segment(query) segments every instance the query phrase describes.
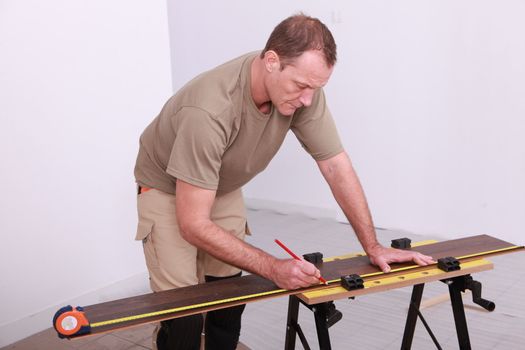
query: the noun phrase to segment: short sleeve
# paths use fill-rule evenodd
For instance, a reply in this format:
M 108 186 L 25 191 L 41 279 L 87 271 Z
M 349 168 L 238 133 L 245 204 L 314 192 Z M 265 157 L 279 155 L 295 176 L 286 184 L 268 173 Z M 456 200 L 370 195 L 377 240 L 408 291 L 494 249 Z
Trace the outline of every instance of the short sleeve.
M 338 134 L 334 121 L 326 103 L 325 96 L 323 90 L 319 89 L 315 94 L 311 105 L 298 111 L 296 115 L 294 115 L 291 127 L 292 130 L 303 147 L 315 160 L 323 160 L 328 159 L 338 154 L 344 150 Z
M 205 189 L 216 190 L 218 187 L 220 170 L 222 157 L 225 151 L 228 137 L 223 127 L 205 111 L 201 109 L 193 107 L 185 107 L 178 111 L 173 121 L 173 127 L 176 134 L 166 171 L 169 174 L 180 180 Z

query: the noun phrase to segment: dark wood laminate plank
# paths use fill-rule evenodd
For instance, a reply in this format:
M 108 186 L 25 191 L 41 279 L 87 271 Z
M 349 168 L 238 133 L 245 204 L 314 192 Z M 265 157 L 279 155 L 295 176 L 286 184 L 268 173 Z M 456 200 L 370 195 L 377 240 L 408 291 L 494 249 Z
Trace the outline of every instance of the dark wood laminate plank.
M 85 314 L 91 324 L 122 318 L 179 308 L 185 308 L 193 305 L 208 304 L 203 306 L 171 313 L 120 322 L 115 324 L 92 327 L 92 334 L 106 332 L 116 329 L 163 319 L 179 317 L 248 302 L 264 298 L 293 294 L 321 287 L 317 286 L 310 288 L 292 291 L 281 290 L 278 294 L 263 295 L 278 289 L 274 283 L 255 275 L 248 275 L 235 279 L 225 280 L 193 286 L 112 301 L 85 307 Z M 436 259 L 449 256 L 459 257 L 508 248 L 515 245 L 487 235 L 475 236 L 435 243 L 413 248 L 413 250 L 432 256 Z M 368 257 L 362 256 L 322 263 L 318 265 L 324 278 L 328 280 L 338 280 L 340 276 L 355 273 L 361 275 L 381 272 L 377 267 L 370 265 Z M 392 270 L 413 266 L 413 263 L 391 264 Z M 248 300 L 227 300 L 248 295 L 254 296 Z M 211 305 L 209 303 L 221 303 Z
M 487 235 L 479 235 L 463 238 L 439 242 L 412 248 L 411 250 L 432 256 L 435 260 L 450 256 L 458 258 L 464 256 L 512 247 L 515 245 Z M 341 276 L 354 273 L 362 275 L 379 272 L 377 267 L 370 265 L 369 260 L 367 256 L 362 256 L 349 259 L 336 260 L 333 262 L 323 264 L 321 268 L 322 275 L 328 280 L 337 279 Z M 415 265 L 411 262 L 398 264 L 391 264 L 392 269 L 403 268 Z

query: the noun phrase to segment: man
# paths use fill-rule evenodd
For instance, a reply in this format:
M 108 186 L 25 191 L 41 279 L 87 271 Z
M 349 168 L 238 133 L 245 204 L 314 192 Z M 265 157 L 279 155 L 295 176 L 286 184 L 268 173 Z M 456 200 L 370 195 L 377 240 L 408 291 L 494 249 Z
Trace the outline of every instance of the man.
M 142 134 L 135 172 L 139 190 L 138 202 L 139 220 L 137 239 L 142 240 L 152 289 L 158 291 L 239 276 L 242 269 L 274 281 L 281 288 L 294 289 L 318 283 L 319 271 L 311 263 L 289 259 L 278 259 L 243 241 L 246 230 L 246 215 L 240 187 L 266 167 L 279 148 L 289 130 L 293 131 L 305 149 L 313 157 L 373 264 L 388 272 L 390 263 L 412 260 L 421 265 L 432 263 L 432 258 L 416 253 L 385 248 L 378 243 L 364 194 L 350 161 L 340 142 L 322 90 L 330 78 L 336 59 L 336 45 L 328 28 L 317 19 L 300 14 L 286 19 L 275 28 L 262 52 L 247 54 L 224 64 L 193 79 L 166 103 L 160 114 Z M 239 337 L 241 316 L 244 305 L 208 313 L 204 324 L 206 349 L 235 349 Z M 198 349 L 203 322 L 202 314 L 164 322 L 157 338 L 158 349 Z

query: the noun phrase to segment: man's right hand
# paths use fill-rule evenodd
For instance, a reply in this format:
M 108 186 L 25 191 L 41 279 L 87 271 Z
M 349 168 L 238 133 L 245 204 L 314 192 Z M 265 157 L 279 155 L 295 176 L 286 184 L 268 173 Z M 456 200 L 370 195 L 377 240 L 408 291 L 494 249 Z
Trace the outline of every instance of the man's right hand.
M 319 284 L 320 271 L 314 265 L 307 261 L 291 259 L 276 259 L 272 267 L 272 273 L 271 280 L 278 286 L 283 289 L 292 290 L 307 287 L 315 284 Z

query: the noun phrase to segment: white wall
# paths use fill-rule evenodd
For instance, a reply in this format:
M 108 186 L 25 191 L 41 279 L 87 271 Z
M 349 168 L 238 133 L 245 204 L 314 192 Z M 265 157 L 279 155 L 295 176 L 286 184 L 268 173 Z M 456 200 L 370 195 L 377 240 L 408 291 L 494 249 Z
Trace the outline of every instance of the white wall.
M 0 147 L 2 155 L 0 182 L 2 186 L 0 219 L 2 240 L 0 244 L 0 347 L 51 325 L 52 310 L 69 300 L 88 303 L 112 297 L 112 291 L 90 293 L 123 279 L 142 274 L 145 270 L 140 243 L 133 241 L 136 224 L 135 190 L 133 172 L 139 135 L 172 92 L 166 3 L 162 1 L 52 1 L 8 0 L 0 3 Z M 45 321 L 29 322 L 37 316 L 42 317 L 43 309 Z M 142 282 L 147 288 L 147 280 L 142 277 Z
M 349 118 L 339 125 L 347 131 L 345 141 L 360 171 L 378 225 L 440 234 L 447 236 L 488 233 L 519 243 L 525 242 L 521 233 L 525 211 L 525 141 L 522 136 L 525 129 L 525 101 L 522 96 L 525 91 L 525 41 L 523 35 L 525 31 L 525 3 L 517 1 L 492 2 L 488 1 L 432 2 L 414 1 L 382 8 L 355 7 L 350 14 L 348 32 L 362 33 L 365 38 L 356 37 L 341 51 L 352 61 L 330 87 L 336 110 L 344 111 L 344 100 L 337 98 L 339 89 L 348 81 Z
M 376 226 L 403 229 L 449 237 L 485 233 L 523 244 L 521 233 L 525 211 L 525 121 L 525 38 L 525 4 L 521 1 L 356 1 L 298 1 L 263 3 L 228 0 L 215 3 L 204 1 L 180 2 L 170 9 L 174 88 L 179 86 L 198 73 L 246 51 L 262 48 L 272 28 L 282 19 L 300 10 L 323 20 L 332 30 L 339 47 L 339 62 L 326 90 L 330 105 L 346 148 L 352 157 L 368 196 Z M 266 171 L 245 187 L 245 195 L 261 200 L 281 201 L 336 211 L 336 206 L 311 159 L 302 151 L 292 135 Z

